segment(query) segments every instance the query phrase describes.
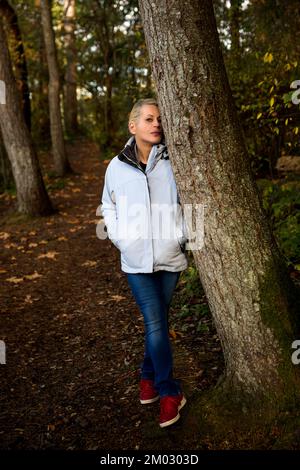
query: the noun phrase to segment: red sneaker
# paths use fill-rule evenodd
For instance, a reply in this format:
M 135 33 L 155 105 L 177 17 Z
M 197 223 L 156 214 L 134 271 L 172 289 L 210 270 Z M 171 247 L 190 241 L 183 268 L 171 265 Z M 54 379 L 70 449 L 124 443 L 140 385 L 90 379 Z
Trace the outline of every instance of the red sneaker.
M 141 379 L 140 382 L 140 400 L 141 404 L 147 404 L 152 403 L 158 400 L 159 399 L 159 395 L 155 388 L 154 387 L 154 381 L 149 379 Z
M 165 396 L 160 399 L 160 416 L 159 423 L 160 427 L 165 427 L 170 425 L 176 422 L 180 417 L 179 410 L 186 404 L 186 400 L 185 396 L 181 393 L 181 394 L 174 396 Z

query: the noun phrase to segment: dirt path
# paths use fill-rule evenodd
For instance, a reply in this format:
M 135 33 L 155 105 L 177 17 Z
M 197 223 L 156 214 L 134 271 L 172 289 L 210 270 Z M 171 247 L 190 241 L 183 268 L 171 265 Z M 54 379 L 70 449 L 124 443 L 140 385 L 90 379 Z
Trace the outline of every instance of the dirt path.
M 120 269 L 119 253 L 109 240 L 99 240 L 96 236 L 96 209 L 100 202 L 105 164 L 100 162 L 96 145 L 84 142 L 68 145 L 68 152 L 74 174 L 64 179 L 57 180 L 46 177 L 47 186 L 52 185 L 50 196 L 58 212 L 49 217 L 27 220 L 13 216 L 11 211 L 12 195 L 0 198 L 1 288 L 0 339 L 6 343 L 6 365 L 0 365 L 1 382 L 0 389 L 0 449 L 176 449 L 195 449 L 199 444 L 199 435 L 186 442 L 180 431 L 184 425 L 188 406 L 180 422 L 168 430 L 161 430 L 158 425 L 159 404 L 143 407 L 138 400 L 138 375 L 143 346 L 143 327 L 141 317 L 129 290 L 125 275 Z M 217 352 L 209 352 L 205 335 L 197 339 L 183 335 L 173 341 L 176 376 L 182 380 L 189 400 L 193 400 L 193 394 L 213 383 L 218 377 L 222 365 Z M 41 155 L 43 172 L 51 170 L 49 155 Z M 212 351 L 218 351 L 217 338 L 210 337 Z

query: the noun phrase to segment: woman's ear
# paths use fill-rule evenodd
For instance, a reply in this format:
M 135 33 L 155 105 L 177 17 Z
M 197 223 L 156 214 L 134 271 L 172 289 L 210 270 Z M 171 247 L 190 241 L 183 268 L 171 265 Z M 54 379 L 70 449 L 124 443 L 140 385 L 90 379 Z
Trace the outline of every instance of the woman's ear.
M 134 121 L 130 121 L 128 124 L 128 128 L 130 133 L 134 135 L 135 133 L 135 125 Z

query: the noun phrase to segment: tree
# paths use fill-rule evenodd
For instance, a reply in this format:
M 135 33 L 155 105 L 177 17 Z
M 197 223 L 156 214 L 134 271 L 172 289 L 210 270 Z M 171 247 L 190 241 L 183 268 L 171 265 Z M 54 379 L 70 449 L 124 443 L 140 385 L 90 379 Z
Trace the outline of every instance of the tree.
M 60 106 L 60 81 L 54 33 L 53 31 L 51 9 L 49 0 L 41 0 L 41 14 L 43 31 L 49 72 L 49 101 L 51 133 L 53 155 L 56 172 L 60 177 L 70 171 L 69 163 L 66 156 L 61 115 Z
M 0 64 L 0 76 L 5 84 L 5 103 L 0 105 L 0 125 L 3 138 L 6 149 L 11 165 L 17 191 L 18 210 L 23 213 L 33 215 L 45 215 L 52 212 L 52 207 L 44 185 L 37 158 L 24 117 L 15 79 L 13 75 L 6 37 L 1 17 L 0 22 L 0 41 L 1 45 Z
M 15 59 L 14 63 L 16 71 L 16 76 L 20 85 L 19 87 L 22 97 L 23 110 L 26 124 L 30 130 L 31 124 L 31 110 L 29 93 L 27 65 L 26 60 L 22 37 L 18 23 L 18 18 L 16 13 L 13 7 L 5 0 L 0 0 L 0 11 L 9 27 L 9 30 L 13 37 L 14 47 L 14 51 Z
M 295 314 L 296 289 L 288 275 L 282 255 L 277 245 L 262 207 L 261 197 L 252 173 L 224 64 L 211 0 L 188 0 L 184 2 L 177 0 L 140 0 L 139 5 L 166 138 L 182 204 L 200 204 L 204 205 L 204 247 L 192 252 L 205 291 L 223 349 L 226 368 L 218 390 L 221 401 L 230 396 L 238 401 L 242 399 L 258 406 L 253 399 L 261 400 L 261 410 L 268 401 L 273 409 L 298 396 L 299 386 L 299 373 L 291 361 L 291 348 L 298 326 Z
M 77 110 L 77 103 L 76 88 L 77 84 L 76 63 L 76 49 L 75 26 L 75 21 L 76 5 L 75 0 L 64 0 L 64 18 L 65 40 L 65 49 L 67 62 L 66 66 L 65 77 L 64 111 L 66 132 L 70 135 L 74 134 L 78 131 Z

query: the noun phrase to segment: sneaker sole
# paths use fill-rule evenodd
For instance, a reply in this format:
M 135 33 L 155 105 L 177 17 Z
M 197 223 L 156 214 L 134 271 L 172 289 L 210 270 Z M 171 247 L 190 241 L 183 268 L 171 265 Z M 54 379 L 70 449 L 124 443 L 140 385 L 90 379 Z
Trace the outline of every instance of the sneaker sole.
M 176 417 L 175 417 L 171 420 L 167 421 L 163 423 L 160 423 L 160 427 L 166 427 L 172 424 L 173 424 L 179 420 L 180 416 L 179 411 L 183 408 L 187 401 L 184 395 L 183 397 L 180 404 L 178 408 L 178 413 Z
M 144 400 L 140 400 L 140 403 L 143 404 L 150 404 L 156 402 L 160 398 L 158 394 L 157 396 L 151 399 Z

